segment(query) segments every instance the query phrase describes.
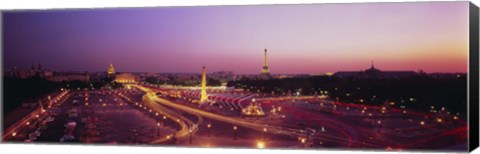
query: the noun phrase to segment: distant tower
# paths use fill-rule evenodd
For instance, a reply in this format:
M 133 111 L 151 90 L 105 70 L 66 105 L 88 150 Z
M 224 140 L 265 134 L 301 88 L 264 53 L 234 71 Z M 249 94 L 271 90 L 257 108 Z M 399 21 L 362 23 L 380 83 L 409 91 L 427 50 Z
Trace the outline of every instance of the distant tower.
M 201 94 L 200 103 L 203 103 L 207 101 L 207 95 L 206 88 L 207 84 L 206 75 L 206 69 L 204 65 L 202 69 L 201 85 Z
M 111 63 L 107 71 L 107 74 L 110 75 L 114 75 L 115 74 L 115 70 L 113 64 Z
M 264 52 L 264 64 L 262 68 L 261 73 L 263 75 L 270 75 L 270 72 L 267 61 L 267 49 L 265 49 Z
M 373 59 L 371 62 L 371 69 L 375 69 Z

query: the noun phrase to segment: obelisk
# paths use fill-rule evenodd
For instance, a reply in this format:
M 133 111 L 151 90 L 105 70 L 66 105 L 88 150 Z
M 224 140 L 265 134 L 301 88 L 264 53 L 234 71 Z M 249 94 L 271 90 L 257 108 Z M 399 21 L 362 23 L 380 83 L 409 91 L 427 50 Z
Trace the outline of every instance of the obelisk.
M 206 77 L 206 69 L 204 65 L 202 69 L 201 85 L 201 94 L 200 103 L 203 103 L 207 101 L 207 95 L 206 88 L 207 84 Z

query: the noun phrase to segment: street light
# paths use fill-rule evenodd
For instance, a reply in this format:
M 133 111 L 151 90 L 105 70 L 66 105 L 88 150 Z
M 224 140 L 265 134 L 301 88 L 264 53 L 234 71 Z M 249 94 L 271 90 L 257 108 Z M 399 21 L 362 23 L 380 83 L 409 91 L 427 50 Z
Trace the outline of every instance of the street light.
M 385 111 L 386 113 L 385 109 L 382 109 L 381 114 L 382 112 L 382 119 L 385 119 Z
M 237 126 L 235 126 L 233 127 L 234 133 L 234 140 L 238 139 L 237 138 Z
M 181 128 L 180 121 L 178 118 L 176 121 L 178 124 L 178 130 L 182 129 Z
M 267 128 L 263 128 L 264 134 L 264 139 L 266 142 L 267 136 Z
M 166 126 L 166 118 L 168 117 L 164 116 L 163 117 L 163 125 Z
M 381 120 L 377 121 L 378 127 L 378 133 L 380 133 L 382 125 L 381 126 L 381 121 L 379 121 Z
M 305 148 L 306 139 L 305 138 L 301 138 L 300 140 L 302 144 L 302 148 Z
M 439 118 L 436 119 L 439 129 L 443 128 L 442 127 L 442 125 L 443 119 Z
M 190 128 L 189 133 L 189 143 L 192 144 L 192 130 Z
M 421 133 L 423 133 L 424 129 L 425 122 L 423 121 L 420 122 Z
M 166 136 L 167 140 L 170 140 L 172 138 L 170 137 L 172 136 L 168 135 Z
M 157 136 L 160 136 L 160 124 L 161 123 L 157 122 Z
M 211 129 L 211 124 L 209 124 L 207 125 L 208 131 L 208 135 L 206 136 L 210 137 L 211 131 L 210 127 Z
M 456 127 L 457 126 L 459 117 L 457 116 L 453 116 L 453 123 Z

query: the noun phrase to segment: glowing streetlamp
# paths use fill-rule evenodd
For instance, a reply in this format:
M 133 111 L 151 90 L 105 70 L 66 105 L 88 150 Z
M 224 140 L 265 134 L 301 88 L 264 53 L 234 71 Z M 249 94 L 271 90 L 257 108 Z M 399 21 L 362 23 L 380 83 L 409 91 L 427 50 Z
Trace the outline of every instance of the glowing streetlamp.
M 424 128 L 425 122 L 423 121 L 420 122 L 421 133 L 425 132 L 424 131 Z
M 235 126 L 233 127 L 234 135 L 234 140 L 238 139 L 237 138 L 237 126 Z
M 387 111 L 383 110 L 381 111 L 382 115 L 382 119 L 385 119 L 385 112 Z
M 163 125 L 166 126 L 166 121 L 167 117 L 165 116 L 163 116 Z
M 169 135 L 166 136 L 167 140 L 171 140 L 171 136 Z
M 302 144 L 302 148 L 305 148 L 306 139 L 305 138 L 301 138 L 300 141 Z
M 207 125 L 208 131 L 208 135 L 206 136 L 210 137 L 211 131 L 210 127 L 211 129 L 211 124 L 209 124 Z
M 160 136 L 160 124 L 161 123 L 157 122 L 157 136 Z
M 438 125 L 439 129 L 443 128 L 442 127 L 442 125 L 443 119 L 439 118 L 437 118 L 436 121 Z
M 378 133 L 380 133 L 382 125 L 381 126 L 381 121 L 379 121 L 381 120 L 377 121 L 378 127 Z
M 189 133 L 189 143 L 192 144 L 192 130 L 190 128 Z
M 264 135 L 264 139 L 266 142 L 267 136 L 267 128 L 263 128 Z
M 458 121 L 459 117 L 457 116 L 453 116 L 453 123 L 456 127 L 458 125 Z
M 180 130 L 181 129 L 180 120 L 178 119 L 176 119 L 176 121 L 178 124 L 178 128 L 176 129 Z

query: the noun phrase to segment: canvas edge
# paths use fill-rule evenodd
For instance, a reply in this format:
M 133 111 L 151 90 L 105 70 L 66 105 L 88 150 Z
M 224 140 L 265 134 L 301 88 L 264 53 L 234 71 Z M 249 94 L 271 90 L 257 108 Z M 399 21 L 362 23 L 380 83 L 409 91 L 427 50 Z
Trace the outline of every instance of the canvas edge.
M 468 147 L 470 152 L 477 148 L 479 145 L 479 93 L 479 32 L 479 10 L 477 6 L 471 2 L 469 4 L 469 64 L 468 83 L 469 81 L 468 90 L 468 101 L 469 99 L 468 108 L 468 137 L 469 143 Z

